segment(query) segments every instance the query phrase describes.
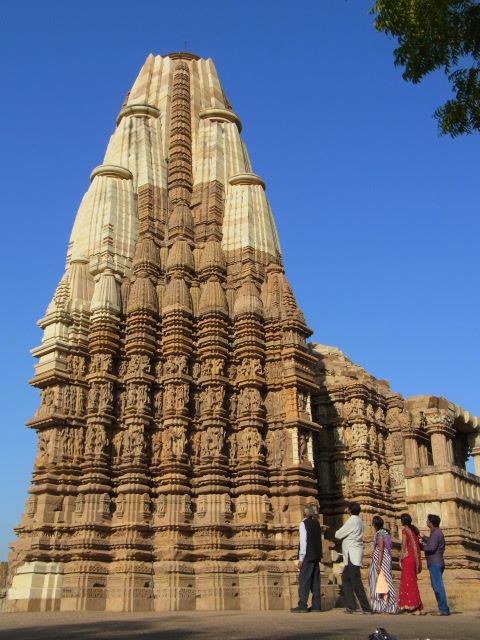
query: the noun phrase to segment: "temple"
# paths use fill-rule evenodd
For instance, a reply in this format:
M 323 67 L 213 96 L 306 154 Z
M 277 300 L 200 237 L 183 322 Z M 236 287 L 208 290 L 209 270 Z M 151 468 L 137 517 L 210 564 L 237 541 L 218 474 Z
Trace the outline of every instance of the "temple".
M 372 538 L 371 515 L 381 514 L 396 537 L 400 513 L 408 511 L 423 530 L 427 512 L 439 513 L 447 540 L 445 585 L 451 606 L 480 580 L 480 420 L 445 399 L 431 396 L 401 397 L 334 348 L 306 342 L 311 335 L 284 273 L 280 245 L 263 180 L 253 172 L 241 134 L 241 122 L 224 93 L 213 63 L 187 53 L 149 56 L 122 106 L 102 164 L 96 167 L 75 219 L 64 274 L 40 323 L 44 340 L 32 353 L 38 360 L 32 385 L 40 389 L 40 407 L 26 425 L 39 435 L 29 493 L 9 558 L 8 610 L 95 610 L 284 609 L 296 604 L 298 528 L 306 504 L 315 506 L 323 528 L 322 607 L 334 607 L 340 597 L 341 556 L 332 534 L 344 522 L 346 504 L 354 499 L 362 504 L 368 550 Z M 465 472 L 468 455 L 474 456 L 476 475 Z

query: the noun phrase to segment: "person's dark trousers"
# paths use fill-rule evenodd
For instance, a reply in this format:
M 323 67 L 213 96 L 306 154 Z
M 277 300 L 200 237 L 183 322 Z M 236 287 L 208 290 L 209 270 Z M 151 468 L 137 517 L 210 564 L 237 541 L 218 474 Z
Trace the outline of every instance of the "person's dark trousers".
M 435 594 L 439 610 L 442 614 L 449 615 L 449 609 L 447 602 L 443 581 L 443 575 L 444 567 L 437 563 L 431 563 L 428 568 L 429 570 L 432 588 Z
M 347 608 L 351 609 L 352 611 L 357 609 L 357 604 L 355 598 L 355 594 L 363 611 L 370 612 L 370 607 L 361 578 L 360 567 L 352 564 L 349 557 L 348 563 L 344 568 L 342 575 L 342 586 L 347 605 Z
M 307 604 L 310 591 L 312 591 L 312 609 L 317 610 L 321 610 L 320 587 L 320 576 L 319 561 L 304 561 L 299 574 L 299 597 L 298 608 L 307 609 Z

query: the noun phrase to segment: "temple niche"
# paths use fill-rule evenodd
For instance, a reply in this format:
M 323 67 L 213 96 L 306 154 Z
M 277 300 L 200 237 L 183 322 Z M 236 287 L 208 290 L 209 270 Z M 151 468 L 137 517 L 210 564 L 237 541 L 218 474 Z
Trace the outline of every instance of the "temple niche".
M 262 179 L 253 172 L 241 134 L 241 122 L 224 93 L 212 62 L 184 52 L 163 57 L 150 55 L 123 104 L 102 165 L 92 170 L 91 184 L 78 209 L 67 253 L 66 269 L 42 320 L 43 341 L 33 352 L 38 361 L 32 383 L 40 391 L 40 407 L 26 425 L 39 434 L 31 485 L 9 558 L 8 610 L 92 610 L 285 609 L 297 603 L 298 526 L 307 503 L 317 509 L 325 536 L 322 575 L 322 607 L 331 609 L 338 600 L 341 559 L 332 534 L 344 521 L 346 504 L 354 498 L 362 504 L 369 548 L 371 515 L 382 513 L 395 536 L 400 514 L 407 509 L 422 528 L 428 511 L 440 513 L 447 540 L 447 589 L 451 603 L 480 578 L 480 479 L 464 470 L 470 454 L 480 475 L 479 420 L 443 398 L 421 396 L 405 399 L 352 363 L 337 349 L 306 342 L 312 333 L 298 307 L 284 271 L 279 240 Z

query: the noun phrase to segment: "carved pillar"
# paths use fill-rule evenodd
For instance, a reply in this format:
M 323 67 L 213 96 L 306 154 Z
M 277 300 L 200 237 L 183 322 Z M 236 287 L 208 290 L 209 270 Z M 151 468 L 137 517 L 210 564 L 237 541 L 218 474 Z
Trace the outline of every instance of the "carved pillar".
M 448 445 L 448 440 L 454 437 L 455 433 L 453 426 L 453 418 L 444 410 L 433 409 L 425 411 L 426 425 L 426 430 L 431 439 L 432 446 L 433 462 L 435 466 L 448 464 L 453 462 L 452 458 L 452 454 Z
M 476 432 L 468 434 L 468 441 L 470 448 L 470 452 L 472 457 L 474 461 L 475 474 L 480 477 L 480 432 Z

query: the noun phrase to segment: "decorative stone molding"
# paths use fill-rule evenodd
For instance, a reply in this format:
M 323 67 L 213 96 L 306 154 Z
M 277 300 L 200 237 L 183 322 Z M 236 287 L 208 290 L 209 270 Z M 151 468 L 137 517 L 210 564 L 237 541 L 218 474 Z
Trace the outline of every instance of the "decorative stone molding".
M 133 174 L 127 169 L 123 167 L 114 165 L 98 165 L 92 172 L 90 176 L 90 181 L 93 182 L 94 178 L 98 176 L 114 177 L 126 180 L 133 180 Z
M 265 192 L 266 187 L 265 183 L 261 177 L 255 174 L 251 173 L 244 173 L 242 174 L 238 174 L 230 177 L 229 182 L 230 186 L 245 185 L 261 185 Z
M 159 118 L 161 114 L 160 110 L 150 105 L 146 104 L 132 104 L 128 105 L 122 109 L 117 117 L 116 124 L 118 126 L 123 118 L 127 116 L 142 117 L 155 118 Z
M 200 119 L 208 119 L 213 121 L 228 122 L 234 123 L 237 126 L 239 133 L 242 131 L 242 125 L 240 120 L 238 116 L 233 112 L 227 109 L 213 108 L 209 108 L 201 111 L 199 115 Z

